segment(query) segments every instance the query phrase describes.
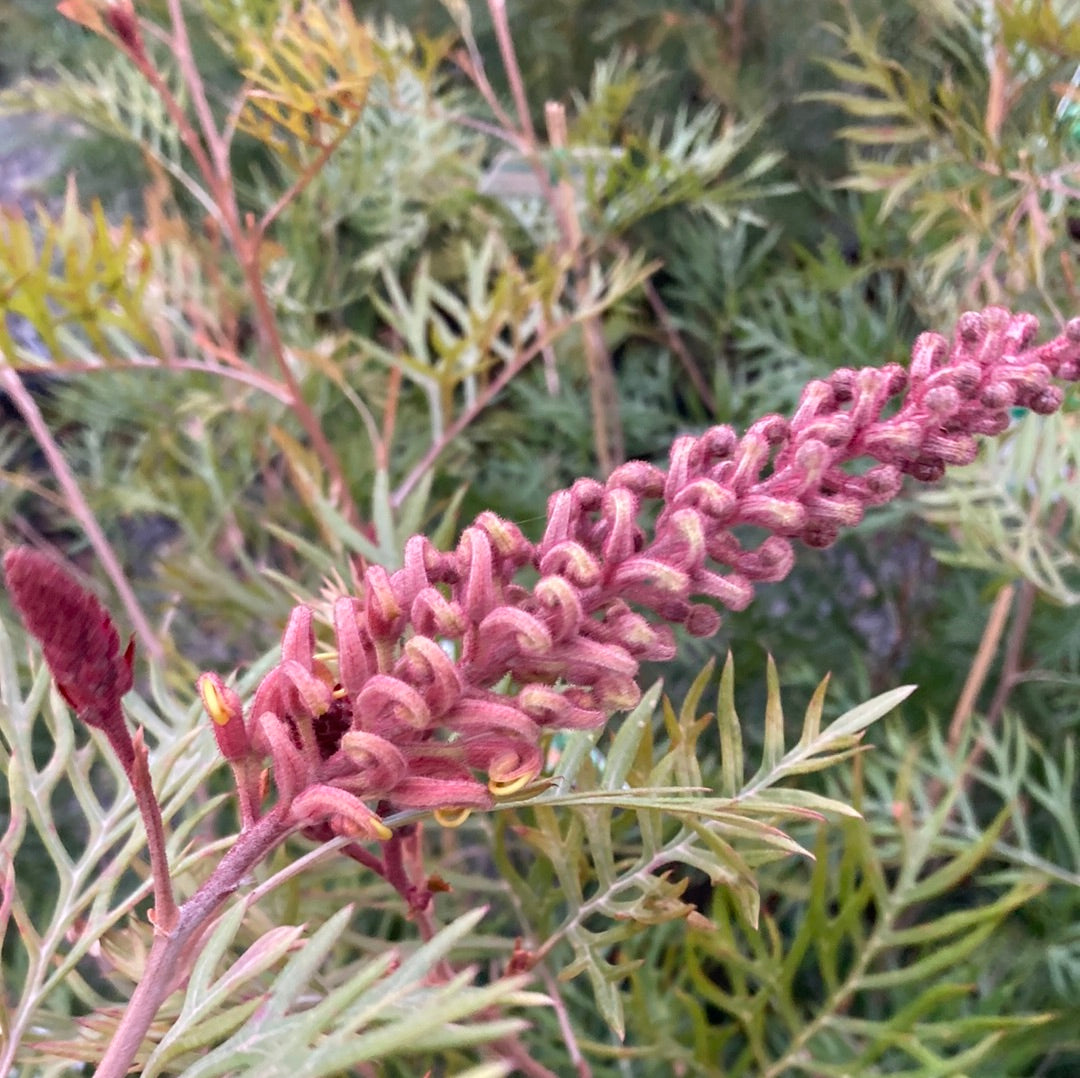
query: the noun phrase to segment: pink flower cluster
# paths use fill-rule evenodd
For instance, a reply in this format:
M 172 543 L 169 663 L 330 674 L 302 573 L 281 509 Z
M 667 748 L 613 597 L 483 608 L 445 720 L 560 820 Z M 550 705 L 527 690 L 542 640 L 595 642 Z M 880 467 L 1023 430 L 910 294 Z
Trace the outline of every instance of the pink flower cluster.
M 740 438 L 727 426 L 674 442 L 667 471 L 637 460 L 621 466 L 603 482 L 584 478 L 549 499 L 546 532 L 534 546 L 515 525 L 489 512 L 481 514 L 450 553 L 440 552 L 422 535 L 407 541 L 403 568 L 391 574 L 374 565 L 365 572 L 361 598 L 339 598 L 332 607 L 336 671 L 317 661 L 310 609 L 294 609 L 282 646 L 282 661 L 263 680 L 247 713 L 215 674 L 199 682 L 223 752 L 249 787 L 245 801 L 254 813 L 261 798 L 247 765 L 270 756 L 279 799 L 316 832 L 385 838 L 388 833 L 374 810 L 482 808 L 533 780 L 541 769 L 541 738 L 544 730 L 595 727 L 640 698 L 635 676 L 642 660 L 664 660 L 674 655 L 673 623 L 700 637 L 713 634 L 721 624 L 717 606 L 739 611 L 750 603 L 757 583 L 782 579 L 793 565 L 793 539 L 820 548 L 899 492 L 905 473 L 927 482 L 976 456 L 976 436 L 1002 432 L 1014 406 L 1049 414 L 1061 405 L 1064 393 L 1051 380 L 1080 381 L 1080 318 L 1069 323 L 1063 335 L 1032 348 L 1036 319 L 992 308 L 962 316 L 952 345 L 935 333 L 922 334 L 914 346 L 911 367 L 842 369 L 805 387 L 794 417 L 765 416 Z M 739 537 L 744 525 L 769 534 L 751 548 Z M 659 508 L 651 536 L 640 519 L 648 502 Z M 526 569 L 539 576 L 531 586 L 516 582 Z
M 1052 413 L 1064 400 L 1056 381 L 1080 382 L 1080 318 L 1049 342 L 1032 348 L 1036 319 L 993 308 L 961 317 L 952 345 L 935 333 L 920 336 L 909 367 L 842 369 L 805 387 L 793 418 L 766 415 L 740 438 L 727 426 L 675 440 L 667 471 L 637 460 L 618 467 L 604 483 L 584 478 L 549 500 L 545 534 L 532 545 L 515 525 L 489 512 L 481 514 L 450 553 L 439 552 L 423 535 L 409 539 L 400 571 L 368 567 L 359 598 L 340 597 L 329 612 L 336 644 L 329 664 L 318 657 L 311 609 L 298 606 L 289 618 L 279 664 L 263 679 L 245 715 L 241 700 L 215 673 L 202 674 L 198 685 L 221 751 L 235 772 L 245 826 L 261 819 L 270 775 L 276 789 L 276 813 L 317 836 L 391 837 L 379 814 L 400 809 L 433 809 L 443 819 L 518 791 L 540 774 L 544 730 L 596 727 L 639 700 L 638 664 L 674 655 L 673 624 L 702 637 L 718 631 L 721 608 L 743 610 L 758 583 L 783 579 L 794 563 L 793 540 L 820 547 L 899 492 L 905 473 L 927 482 L 976 456 L 976 436 L 1002 432 L 1014 407 Z M 131 686 L 131 648 L 122 656 L 117 631 L 99 603 L 44 555 L 18 547 L 4 558 L 8 589 L 66 697 L 87 723 L 103 730 L 130 775 L 134 754 L 119 699 Z

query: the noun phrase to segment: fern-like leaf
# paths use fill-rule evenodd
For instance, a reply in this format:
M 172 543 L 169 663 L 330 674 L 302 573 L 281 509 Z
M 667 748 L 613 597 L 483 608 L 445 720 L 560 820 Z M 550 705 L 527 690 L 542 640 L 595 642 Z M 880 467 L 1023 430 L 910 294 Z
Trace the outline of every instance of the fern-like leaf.
M 116 228 L 109 223 L 100 204 L 95 201 L 88 214 L 81 211 L 74 181 L 70 181 L 62 209 L 55 217 L 40 208 L 33 226 L 17 209 L 0 213 L 0 306 L 29 321 L 53 356 L 63 355 L 73 332 L 97 352 L 109 354 L 128 341 L 152 351 L 156 339 L 143 302 L 150 275 L 150 256 L 129 219 Z M 0 319 L 0 350 L 13 359 L 22 353 L 4 322 Z M 68 335 L 62 344 L 60 333 L 66 330 Z
M 696 909 L 683 898 L 693 869 L 705 874 L 714 886 L 725 889 L 750 925 L 759 920 L 758 868 L 793 853 L 808 853 L 781 826 L 809 818 L 856 814 L 847 804 L 804 789 L 781 786 L 785 780 L 828 767 L 855 754 L 865 728 L 899 704 L 912 690 L 900 688 L 857 707 L 822 730 L 821 720 L 826 682 L 820 686 L 805 714 L 799 742 L 785 750 L 778 678 L 770 662 L 764 760 L 754 776 L 745 778 L 740 723 L 733 704 L 734 670 L 730 657 L 721 677 L 715 723 L 720 747 L 719 755 L 703 752 L 698 739 L 714 722 L 711 715 L 699 716 L 698 707 L 712 671 L 711 663 L 695 681 L 678 715 L 666 701 L 662 713 L 670 748 L 656 759 L 653 732 L 661 687 L 655 686 L 621 725 L 603 756 L 598 753 L 595 734 L 581 733 L 571 737 L 562 752 L 551 789 L 503 814 L 496 858 L 501 872 L 535 916 L 536 937 L 545 940 L 544 954 L 564 940 L 574 955 L 560 976 L 587 974 L 601 1014 L 619 1038 L 626 1033 L 620 982 L 634 969 L 620 959 L 620 948 L 647 927 L 692 916 Z M 512 834 L 542 856 L 525 874 L 517 867 L 508 846 Z

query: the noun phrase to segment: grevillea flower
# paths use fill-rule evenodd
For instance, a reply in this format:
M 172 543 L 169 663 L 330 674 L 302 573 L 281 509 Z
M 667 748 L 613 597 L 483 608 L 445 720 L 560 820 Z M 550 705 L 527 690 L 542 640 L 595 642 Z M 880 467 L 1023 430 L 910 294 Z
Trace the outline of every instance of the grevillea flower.
M 281 664 L 264 679 L 245 720 L 252 751 L 272 758 L 279 799 L 316 832 L 382 837 L 380 822 L 363 804 L 373 800 L 380 810 L 481 808 L 531 782 L 540 772 L 543 731 L 595 727 L 640 699 L 636 678 L 641 661 L 670 659 L 674 652 L 673 624 L 705 637 L 720 628 L 720 609 L 743 610 L 759 584 L 785 578 L 794 563 L 793 541 L 820 548 L 860 521 L 866 509 L 896 497 L 906 474 L 927 482 L 976 456 L 976 437 L 1004 431 L 1014 406 L 1046 414 L 1059 408 L 1064 394 L 1051 380 L 1080 381 L 1080 319 L 1070 322 L 1061 336 L 1032 348 L 1036 319 L 993 308 L 962 316 L 952 344 L 933 332 L 920 336 L 909 367 L 841 369 L 806 386 L 792 419 L 770 414 L 754 423 L 741 438 L 726 425 L 674 441 L 667 471 L 642 461 L 626 462 L 602 482 L 584 478 L 550 498 L 542 540 L 532 545 L 513 523 L 483 512 L 449 553 L 440 552 L 422 535 L 407 541 L 401 570 L 367 569 L 359 597 L 339 597 L 330 613 L 337 654 L 336 671 L 315 662 L 311 610 L 297 607 L 286 630 Z M 752 547 L 740 537 L 745 524 L 769 533 Z M 651 535 L 640 521 L 648 502 L 657 508 Z M 540 575 L 529 588 L 516 581 L 525 566 Z
M 103 731 L 126 772 L 130 775 L 135 757 L 133 742 L 122 712 L 121 697 L 132 688 L 133 638 L 121 655 L 119 634 L 110 617 L 98 600 L 47 555 L 26 547 L 14 547 L 4 555 L 4 568 L 7 590 L 29 633 L 37 639 L 59 690 L 84 723 Z

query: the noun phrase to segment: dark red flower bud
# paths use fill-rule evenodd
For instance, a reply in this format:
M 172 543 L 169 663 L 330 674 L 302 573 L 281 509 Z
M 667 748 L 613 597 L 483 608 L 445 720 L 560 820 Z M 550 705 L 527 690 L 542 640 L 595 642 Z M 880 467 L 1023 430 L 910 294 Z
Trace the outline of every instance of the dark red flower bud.
M 122 712 L 121 697 L 132 688 L 133 638 L 121 654 L 119 634 L 109 614 L 97 600 L 50 557 L 24 546 L 7 551 L 3 561 L 8 592 L 29 633 L 39 642 L 58 689 L 83 722 L 104 732 L 125 770 L 129 772 L 135 760 L 134 746 Z
M 129 0 L 113 0 L 106 8 L 104 14 L 105 20 L 118 37 L 127 51 L 137 58 L 144 56 L 144 47 L 141 33 L 135 12 Z

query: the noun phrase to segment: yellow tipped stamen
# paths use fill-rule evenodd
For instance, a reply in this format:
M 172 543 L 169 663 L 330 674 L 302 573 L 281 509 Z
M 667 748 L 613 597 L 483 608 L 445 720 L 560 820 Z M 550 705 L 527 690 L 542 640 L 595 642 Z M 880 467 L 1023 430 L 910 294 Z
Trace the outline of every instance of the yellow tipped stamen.
M 381 841 L 387 841 L 392 837 L 393 831 L 382 820 L 377 817 L 373 817 L 370 822 L 372 827 L 375 832 L 377 838 Z
M 522 789 L 535 778 L 534 774 L 526 773 L 512 780 L 504 781 L 489 778 L 488 789 L 497 798 L 513 795 Z
M 471 815 L 472 809 L 467 808 L 451 809 L 442 808 L 434 810 L 434 816 L 436 820 L 441 826 L 449 828 L 456 828 L 462 825 Z
M 200 693 L 206 711 L 216 724 L 224 726 L 229 722 L 232 716 L 215 684 L 208 678 L 202 678 L 199 685 Z

